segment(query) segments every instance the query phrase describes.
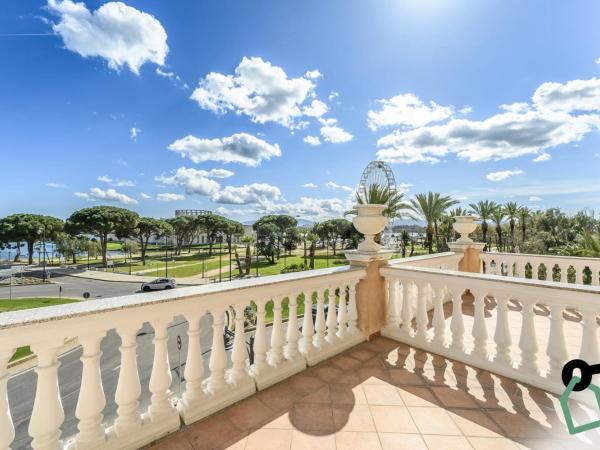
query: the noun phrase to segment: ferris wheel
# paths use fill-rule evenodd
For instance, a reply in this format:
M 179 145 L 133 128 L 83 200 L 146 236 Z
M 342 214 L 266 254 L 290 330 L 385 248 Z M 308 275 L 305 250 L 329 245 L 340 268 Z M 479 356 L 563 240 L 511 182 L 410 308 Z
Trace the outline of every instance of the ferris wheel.
M 382 186 L 382 188 L 388 188 L 392 194 L 396 194 L 396 181 L 391 167 L 383 161 L 372 161 L 367 165 L 362 174 L 358 189 L 358 193 L 362 198 L 366 198 L 369 188 L 374 185 Z

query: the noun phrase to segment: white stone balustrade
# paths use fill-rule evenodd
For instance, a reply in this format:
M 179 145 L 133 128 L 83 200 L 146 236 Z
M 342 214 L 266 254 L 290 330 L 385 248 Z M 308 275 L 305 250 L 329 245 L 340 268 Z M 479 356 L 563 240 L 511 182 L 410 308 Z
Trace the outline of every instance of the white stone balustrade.
M 565 283 L 570 282 L 577 284 L 590 284 L 594 286 L 600 286 L 600 259 L 596 258 L 574 257 L 547 255 L 540 255 L 513 253 L 489 252 L 482 252 L 480 256 L 482 263 L 481 272 L 489 274 L 525 278 L 527 274 L 526 268 L 529 267 L 531 273 L 530 278 L 536 280 L 540 279 L 540 269 L 544 266 L 546 271 L 545 280 Z
M 398 265 L 382 268 L 379 273 L 387 279 L 389 290 L 388 322 L 381 335 L 401 341 L 415 347 L 456 360 L 559 394 L 565 390 L 560 378 L 560 370 L 568 357 L 563 326 L 567 320 L 564 311 L 574 311 L 581 315 L 581 336 L 579 355 L 575 354 L 570 358 L 581 357 L 591 364 L 600 362 L 599 340 L 600 288 L 594 286 L 557 284 L 552 282 L 470 273 Z M 548 342 L 538 342 L 534 321 L 548 320 Z M 472 323 L 472 329 L 465 331 L 465 319 Z M 430 304 L 432 308 L 427 307 L 428 313 L 423 315 L 423 307 Z M 509 327 L 509 320 L 522 325 Z M 492 334 L 488 330 L 490 324 L 496 329 Z M 399 307 L 401 320 L 396 320 Z M 413 318 L 417 325 L 416 331 L 412 324 Z M 585 393 L 579 397 L 586 402 Z M 536 314 L 536 310 L 550 312 Z M 509 309 L 512 318 L 508 319 Z
M 38 358 L 36 392 L 32 393 L 34 404 L 29 429 L 33 449 L 89 448 L 130 449 L 138 448 L 180 428 L 180 417 L 189 424 L 294 374 L 321 360 L 341 352 L 366 339 L 357 327 L 356 284 L 367 274 L 363 268 L 340 267 L 210 285 L 179 288 L 175 290 L 141 294 L 0 314 L 0 449 L 9 448 L 15 435 L 7 391 L 7 363 L 14 349 L 29 345 Z M 58 370 L 64 338 L 77 338 L 82 346 L 82 375 L 76 411 L 79 433 L 61 441 L 61 427 L 64 417 L 59 388 Z M 117 417 L 113 424 L 103 424 L 103 412 L 106 402 L 100 369 L 101 341 L 112 326 L 121 338 L 120 352 L 121 356 L 116 393 Z M 170 391 L 172 379 L 167 343 L 169 325 L 176 316 L 185 317 L 189 325 L 187 335 L 188 343 L 185 364 L 185 389 L 180 398 Z M 154 329 L 152 369 L 148 387 L 151 394 L 150 404 L 145 411 L 140 410 L 141 387 L 137 357 L 137 334 L 144 323 L 149 323 Z M 212 315 L 212 345 L 209 364 L 209 373 L 205 373 L 200 340 L 202 318 L 207 314 Z M 244 322 L 244 309 L 256 304 L 257 319 L 253 352 L 254 364 L 249 363 Z M 224 346 L 225 312 L 233 314 L 234 336 L 229 357 Z M 266 305 L 273 301 L 273 322 L 267 324 Z M 318 301 L 316 324 L 313 328 L 312 305 L 315 294 Z M 298 305 L 303 305 L 306 313 L 300 321 L 297 316 Z M 327 318 L 323 310 L 325 298 L 329 302 Z M 283 312 L 286 306 L 291 313 L 286 321 Z M 270 340 L 265 331 L 270 326 Z

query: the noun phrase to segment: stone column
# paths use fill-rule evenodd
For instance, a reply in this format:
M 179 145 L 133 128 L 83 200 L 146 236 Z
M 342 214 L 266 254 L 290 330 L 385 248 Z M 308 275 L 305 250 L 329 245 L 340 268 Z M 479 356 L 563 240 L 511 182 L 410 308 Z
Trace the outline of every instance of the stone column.
M 358 321 L 357 320 L 358 327 L 365 336 L 370 340 L 378 336 L 380 331 L 386 324 L 388 299 L 388 290 L 386 284 L 386 280 L 380 275 L 379 270 L 381 266 L 386 266 L 393 253 L 391 250 L 381 250 L 377 252 L 363 252 L 355 250 L 346 252 L 346 257 L 349 261 L 351 266 L 366 268 L 367 273 L 366 277 L 357 284 L 356 293 L 356 302 Z

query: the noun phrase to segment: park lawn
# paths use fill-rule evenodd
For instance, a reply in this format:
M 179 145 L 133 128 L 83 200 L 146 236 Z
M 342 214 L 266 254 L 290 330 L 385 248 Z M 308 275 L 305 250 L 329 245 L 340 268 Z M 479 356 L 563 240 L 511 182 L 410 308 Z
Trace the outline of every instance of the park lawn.
M 43 307 L 76 302 L 79 300 L 65 298 L 35 297 L 35 298 L 5 299 L 0 299 L 0 313 L 15 311 L 26 309 Z M 11 362 L 31 354 L 30 346 L 19 347 L 11 358 L 9 362 Z

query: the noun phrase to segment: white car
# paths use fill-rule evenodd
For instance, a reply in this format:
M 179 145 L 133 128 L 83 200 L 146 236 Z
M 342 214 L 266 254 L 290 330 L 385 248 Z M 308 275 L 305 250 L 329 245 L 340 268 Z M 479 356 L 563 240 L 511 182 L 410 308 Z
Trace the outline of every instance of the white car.
M 142 291 L 146 292 L 154 290 L 172 289 L 176 287 L 175 279 L 162 278 L 158 278 L 151 282 L 143 283 L 141 287 Z

